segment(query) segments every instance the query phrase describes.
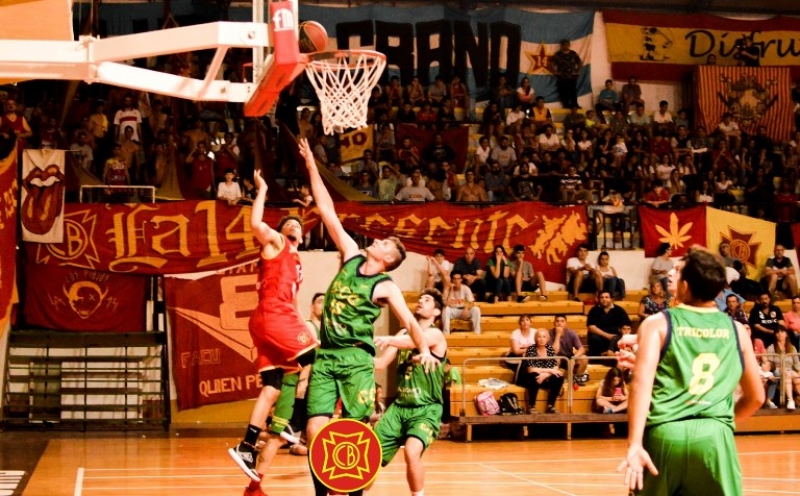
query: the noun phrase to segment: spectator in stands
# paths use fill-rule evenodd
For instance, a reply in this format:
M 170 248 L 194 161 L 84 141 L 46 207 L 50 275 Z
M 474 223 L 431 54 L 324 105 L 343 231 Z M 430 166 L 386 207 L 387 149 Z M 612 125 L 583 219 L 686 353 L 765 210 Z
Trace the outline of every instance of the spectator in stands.
M 412 107 L 416 107 L 421 106 L 425 98 L 425 92 L 424 88 L 421 84 L 418 77 L 414 76 L 406 89 L 406 96 L 407 100 L 411 103 Z
M 604 88 L 599 92 L 597 104 L 595 104 L 595 108 L 598 119 L 601 123 L 606 124 L 607 122 L 603 113 L 604 111 L 608 111 L 613 117 L 621 108 L 619 96 L 613 87 L 613 79 L 606 79 Z
M 205 199 L 209 198 L 213 188 L 213 182 L 214 160 L 209 156 L 209 152 L 206 142 L 202 141 L 197 144 L 197 147 L 188 154 L 185 161 L 190 172 L 191 182 L 191 186 L 195 194 L 199 198 Z
M 436 76 L 434 82 L 429 86 L 428 93 L 428 99 L 433 107 L 440 107 L 443 102 L 448 96 L 448 88 L 442 76 Z
M 774 343 L 768 346 L 766 351 L 769 359 L 772 363 L 773 372 L 776 377 L 783 378 L 783 382 L 785 389 L 786 399 L 785 408 L 788 410 L 795 410 L 795 397 L 800 395 L 800 358 L 796 355 L 797 351 L 789 339 L 786 328 L 782 325 L 779 325 L 776 330 Z
M 403 89 L 401 85 L 399 76 L 391 76 L 389 83 L 386 87 L 384 92 L 385 98 L 389 108 L 389 112 L 392 113 L 394 108 L 398 108 L 402 106 L 403 96 Z
M 759 47 L 754 45 L 754 42 L 752 36 L 745 36 L 743 45 L 737 45 L 737 50 L 733 57 L 738 61 L 738 65 L 748 67 L 760 67 L 760 59 L 761 53 Z
M 378 118 L 376 126 L 375 143 L 375 152 L 376 156 L 379 161 L 394 161 L 396 158 L 396 145 L 394 125 L 387 120 L 386 113 Z M 328 150 L 328 156 L 333 155 Z
M 520 134 L 520 130 L 523 123 L 525 122 L 526 116 L 522 103 L 518 101 L 507 115 L 505 119 L 505 133 L 511 135 L 516 135 Z
M 532 359 L 524 361 L 516 382 L 527 390 L 528 397 L 529 413 L 533 414 L 537 413 L 535 406 L 539 389 L 544 389 L 548 391 L 546 413 L 558 413 L 555 407 L 555 403 L 561 391 L 564 379 L 557 360 L 551 357 L 556 356 L 553 347 L 548 344 L 550 334 L 544 329 L 537 329 L 535 336 L 535 344 L 527 349 L 525 355 Z
M 644 195 L 643 201 L 649 205 L 658 208 L 670 202 L 670 195 L 668 190 L 664 186 L 663 182 L 657 179 L 652 182 L 652 189 Z
M 623 85 L 621 92 L 621 98 L 623 107 L 623 111 L 625 115 L 629 114 L 631 108 L 635 108 L 635 105 L 644 104 L 642 97 L 642 91 L 640 85 L 638 85 L 636 76 L 630 76 L 627 84 Z
M 470 246 L 465 249 L 464 256 L 458 258 L 454 264 L 453 271 L 457 271 L 461 274 L 465 284 L 470 288 L 475 295 L 477 301 L 484 301 L 486 290 L 486 283 L 484 279 L 485 272 L 480 262 L 476 257 L 475 249 Z
M 648 138 L 653 136 L 652 124 L 652 120 L 649 114 L 645 112 L 645 107 L 643 103 L 635 105 L 635 110 L 629 117 L 629 122 L 633 132 L 639 131 Z
M 456 156 L 455 152 L 451 146 L 445 142 L 441 134 L 437 133 L 434 137 L 433 143 L 423 152 L 422 156 L 425 162 L 438 162 L 447 161 L 452 163 L 455 160 Z
M 398 110 L 395 119 L 398 123 L 403 123 L 415 125 L 417 121 L 417 117 L 416 113 L 413 108 L 412 103 L 408 100 L 404 100 L 402 106 Z
M 494 248 L 493 255 L 487 262 L 485 276 L 486 287 L 490 293 L 489 302 L 496 303 L 509 296 L 512 291 L 512 283 L 510 278 L 509 263 L 506 252 L 503 246 L 499 245 Z
M 501 73 L 498 77 L 498 83 L 493 89 L 493 95 L 492 102 L 497 103 L 501 119 L 504 120 L 506 109 L 511 109 L 514 105 L 516 97 L 515 89 L 509 84 L 505 75 Z
M 465 184 L 461 185 L 459 189 L 456 201 L 459 202 L 487 202 L 487 195 L 485 189 L 475 182 L 475 174 L 472 170 L 465 173 Z
M 463 83 L 458 75 L 454 75 L 451 80 L 449 90 L 449 94 L 453 108 L 469 109 L 469 94 L 466 85 Z
M 234 181 L 235 177 L 235 170 L 231 168 L 225 169 L 224 181 L 219 183 L 217 187 L 217 199 L 224 200 L 231 206 L 236 205 L 242 197 L 242 193 L 239 184 Z
M 517 162 L 517 157 L 516 152 L 513 147 L 510 146 L 510 142 L 508 136 L 502 136 L 499 141 L 499 145 L 497 147 L 493 147 L 489 158 L 497 162 L 502 167 L 503 171 L 511 172 L 516 164 Z
M 567 271 L 567 290 L 571 298 L 575 301 L 580 301 L 578 293 L 587 292 L 595 293 L 602 288 L 602 279 L 599 273 L 596 269 L 587 259 L 589 251 L 587 244 L 580 244 L 577 249 L 576 256 L 568 259 L 566 267 Z
M 560 200 L 564 202 L 570 202 L 575 201 L 575 195 L 581 182 L 581 176 L 577 173 L 577 168 L 573 165 L 569 165 L 567 174 L 563 175 L 559 181 L 559 190 Z
M 498 140 L 502 137 L 505 119 L 496 102 L 492 101 L 485 107 L 481 116 L 481 125 L 479 132 L 484 135 L 493 136 Z
M 774 255 L 767 260 L 765 268 L 765 275 L 761 281 L 762 286 L 768 290 L 770 294 L 774 294 L 777 289 L 787 295 L 794 295 L 797 291 L 797 281 L 795 271 L 791 259 L 784 256 L 785 250 L 784 246 L 780 244 L 776 244 L 774 248 Z
M 535 345 L 535 335 L 537 330 L 531 326 L 531 320 L 529 315 L 521 315 L 518 320 L 519 328 L 513 331 L 510 336 L 510 345 L 509 349 L 504 356 L 509 358 L 520 357 L 524 357 L 529 347 Z M 515 378 L 519 373 L 519 368 L 523 361 L 504 361 L 507 367 L 515 371 Z
M 640 302 L 637 314 L 641 320 L 645 319 L 647 316 L 655 314 L 665 309 L 670 307 L 670 299 L 666 293 L 662 280 L 653 280 L 649 285 L 649 293 L 643 297 Z
M 653 121 L 657 130 L 668 135 L 671 134 L 674 129 L 674 120 L 670 111 L 668 110 L 669 102 L 665 100 L 661 100 L 659 103 L 659 110 L 654 113 L 653 117 Z
M 481 312 L 479 307 L 475 305 L 475 301 L 473 293 L 467 285 L 463 284 L 464 274 L 456 268 L 450 273 L 450 285 L 445 288 L 444 299 L 446 308 L 442 314 L 442 329 L 445 334 L 450 334 L 450 324 L 451 320 L 465 320 L 471 322 L 473 332 L 480 335 L 481 329 L 480 324 Z
M 126 164 L 122 155 L 122 150 L 120 144 L 115 144 L 112 149 L 112 156 L 106 160 L 102 177 L 105 184 L 114 186 L 129 185 L 130 181 L 127 164 Z
M 113 122 L 114 128 L 114 136 L 117 141 L 122 142 L 124 138 L 124 129 L 130 125 L 133 129 L 132 139 L 141 143 L 142 141 L 142 116 L 139 110 L 133 106 L 133 96 L 125 95 L 123 102 L 123 107 L 115 113 Z M 196 146 L 197 142 L 203 139 L 208 142 L 210 137 L 206 136 L 199 139 L 190 145 Z
M 754 337 L 762 340 L 766 347 L 772 345 L 775 341 L 775 334 L 779 326 L 786 326 L 781 309 L 777 306 L 773 304 L 769 292 L 763 291 L 756 302 L 749 315 L 749 321 Z
M 417 125 L 424 129 L 432 130 L 436 121 L 436 111 L 432 108 L 432 104 L 429 100 L 425 100 L 422 104 L 422 108 L 417 113 Z
M 430 162 L 428 166 L 427 176 L 425 181 L 425 185 L 431 192 L 436 200 L 443 201 L 449 201 L 451 198 L 451 190 L 446 176 L 446 172 L 435 162 Z M 446 161 L 444 164 L 448 164 Z
M 541 96 L 537 96 L 535 99 L 535 105 L 531 112 L 531 116 L 530 117 L 535 129 L 535 133 L 538 135 L 544 132 L 547 125 L 552 125 L 553 121 L 551 113 L 549 109 L 545 107 L 545 99 Z
M 358 183 L 355 185 L 355 189 L 359 192 L 367 196 L 371 197 L 375 197 L 375 186 L 372 180 L 372 175 L 367 171 L 363 171 L 358 173 Z
M 563 314 L 557 314 L 554 318 L 554 326 L 549 332 L 549 344 L 553 346 L 554 350 L 556 356 L 564 356 L 570 359 L 575 359 L 575 364 L 573 372 L 573 382 L 581 386 L 586 384 L 589 380 L 589 375 L 586 371 L 588 364 L 588 360 L 586 357 L 586 351 L 577 333 L 573 330 L 567 327 L 567 317 Z
M 385 95 L 381 90 L 379 86 L 376 86 L 372 88 L 370 96 L 367 103 L 368 110 L 367 117 L 367 122 L 371 124 L 379 121 L 380 118 L 388 113 L 390 109 Z
M 625 299 L 626 294 L 625 287 L 625 283 L 623 279 L 618 277 L 617 273 L 613 267 L 609 265 L 610 257 L 609 253 L 603 250 L 598 256 L 597 271 L 602 278 L 602 290 L 609 292 L 613 297 L 621 300 Z
M 105 103 L 99 100 L 94 107 L 94 112 L 89 117 L 89 129 L 94 138 L 97 148 L 100 153 L 107 153 L 108 149 L 106 143 L 106 139 L 109 128 L 109 123 L 108 118 L 105 113 Z
M 587 116 L 581 112 L 581 107 L 576 105 L 570 108 L 570 113 L 566 116 L 565 116 L 562 123 L 565 130 L 571 130 L 578 132 L 586 127 Z
M 741 138 L 742 134 L 738 124 L 733 118 L 733 116 L 729 111 L 722 114 L 722 120 L 718 125 L 718 130 L 724 137 L 730 149 L 738 150 L 741 144 Z
M 540 290 L 540 300 L 545 301 L 548 299 L 546 289 L 546 283 L 542 271 L 535 271 L 531 263 L 525 260 L 525 245 L 519 244 L 514 246 L 513 252 L 509 264 L 509 277 L 513 281 L 518 304 L 529 300 L 530 296 L 523 295 L 523 291 L 532 293 L 538 289 Z
M 445 258 L 445 251 L 441 248 L 435 250 L 433 256 L 426 257 L 428 261 L 427 268 L 427 279 L 425 289 L 434 288 L 443 293 L 445 282 L 450 280 L 450 273 L 454 265 Z
M 535 92 L 531 85 L 528 77 L 523 77 L 516 91 L 517 104 L 520 104 L 525 113 L 529 112 L 535 103 Z
M 785 325 L 789 334 L 790 339 L 797 349 L 800 349 L 800 295 L 792 295 L 791 302 L 792 306 L 790 311 L 784 314 Z
M 455 109 L 453 102 L 450 98 L 443 99 L 443 101 L 437 112 L 437 127 L 440 131 L 448 127 L 458 127 L 457 120 L 455 113 Z
M 661 286 L 666 290 L 666 294 L 669 299 L 671 295 L 668 289 L 668 277 L 669 271 L 673 268 L 675 264 L 670 258 L 672 251 L 672 247 L 670 243 L 662 243 L 658 246 L 656 256 L 651 267 L 649 279 L 651 284 L 656 281 L 661 282 Z
M 490 170 L 484 177 L 486 184 L 487 199 L 491 202 L 496 202 L 505 201 L 506 192 L 509 182 L 504 169 L 498 161 L 491 157 L 490 162 Z M 507 141 L 507 137 L 503 139 Z
M 387 164 L 382 167 L 382 173 L 381 178 L 377 181 L 376 185 L 377 199 L 384 201 L 390 201 L 394 200 L 399 184 L 399 182 L 392 167 Z
M 407 136 L 403 138 L 401 146 L 397 152 L 397 160 L 400 162 L 402 170 L 409 171 L 422 165 L 420 152 L 417 146 L 412 141 L 411 137 Z
M 94 157 L 92 148 L 88 143 L 88 139 L 87 132 L 81 130 L 77 135 L 77 141 L 70 146 L 70 151 L 75 162 L 80 168 L 89 173 L 93 173 L 94 169 L 93 164 Z
M 599 413 L 608 414 L 626 412 L 628 403 L 628 394 L 626 385 L 623 379 L 623 374 L 622 370 L 616 367 L 612 367 L 608 371 L 598 387 L 595 399 L 595 410 Z
M 143 184 L 142 175 L 144 167 L 141 158 L 142 147 L 139 142 L 133 139 L 134 130 L 132 126 L 126 126 L 124 132 L 124 137 L 120 144 L 121 144 L 122 155 L 128 167 L 131 184 Z
M 733 182 L 729 179 L 725 170 L 720 170 L 715 183 L 715 193 L 714 198 L 716 203 L 725 204 L 730 204 L 735 202 L 735 198 L 731 192 L 733 188 Z
M 519 173 L 513 177 L 509 185 L 508 191 L 508 195 L 511 201 L 538 201 L 540 197 L 543 187 L 535 182 L 533 172 L 536 172 L 536 166 L 525 158 L 522 164 L 518 166 Z
M 778 408 L 773 399 L 776 395 L 777 387 L 779 378 L 774 373 L 772 370 L 773 364 L 772 362 L 761 357 L 756 357 L 760 359 L 761 369 L 760 373 L 762 380 L 762 384 L 766 391 L 766 399 L 764 405 L 765 408 L 772 409 L 776 409 Z
M 481 136 L 479 139 L 479 144 L 473 155 L 473 164 L 472 169 L 475 174 L 482 175 L 486 173 L 488 166 L 488 160 L 492 152 L 492 148 L 490 145 L 490 138 L 487 136 Z
M 549 152 L 554 153 L 560 148 L 560 141 L 558 136 L 555 132 L 553 125 L 546 125 L 544 129 L 544 133 L 540 135 L 538 139 L 539 145 L 539 153 Z
M 587 316 L 587 321 L 589 356 L 593 357 L 613 354 L 613 346 L 616 340 L 621 334 L 622 325 L 630 325 L 630 319 L 624 309 L 615 305 L 608 291 L 601 291 L 599 295 L 599 304 L 592 307 Z
M 743 325 L 748 332 L 752 333 L 747 316 L 741 304 L 740 297 L 735 294 L 728 294 L 725 300 L 726 306 L 724 310 L 732 319 Z M 763 341 L 758 339 L 762 346 L 763 348 Z
M 570 40 L 562 40 L 560 43 L 560 50 L 550 57 L 550 72 L 555 76 L 557 88 L 563 107 L 568 109 L 578 105 L 577 98 L 577 83 L 582 67 L 582 61 L 579 55 L 574 51 L 570 49 Z
M 419 202 L 432 201 L 436 199 L 428 188 L 419 184 L 422 177 L 421 173 L 419 169 L 414 169 L 411 175 L 411 186 L 404 186 L 395 196 L 395 200 L 406 202 Z

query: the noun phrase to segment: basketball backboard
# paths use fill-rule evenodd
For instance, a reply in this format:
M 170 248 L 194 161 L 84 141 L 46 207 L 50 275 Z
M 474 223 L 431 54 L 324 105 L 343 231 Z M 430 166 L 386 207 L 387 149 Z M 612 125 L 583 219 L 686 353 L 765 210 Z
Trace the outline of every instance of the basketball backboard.
M 253 22 L 218 22 L 100 39 L 93 36 L 81 36 L 77 42 L 72 39 L 72 0 L 38 0 L 30 2 L 0 2 L 0 18 L 4 19 L 0 31 L 0 82 L 33 79 L 80 80 L 90 83 L 102 83 L 198 101 L 244 102 L 247 115 L 254 116 L 262 115 L 269 111 L 281 90 L 303 70 L 298 47 L 297 28 L 297 0 L 269 2 L 270 20 L 265 23 L 264 2 L 253 1 Z M 203 80 L 129 65 L 124 61 L 140 58 L 189 52 L 209 49 L 217 50 Z M 236 47 L 253 49 L 254 81 L 236 82 L 215 79 L 228 50 Z M 42 15 L 58 29 L 42 30 Z M 8 22 L 13 17 L 20 22 Z

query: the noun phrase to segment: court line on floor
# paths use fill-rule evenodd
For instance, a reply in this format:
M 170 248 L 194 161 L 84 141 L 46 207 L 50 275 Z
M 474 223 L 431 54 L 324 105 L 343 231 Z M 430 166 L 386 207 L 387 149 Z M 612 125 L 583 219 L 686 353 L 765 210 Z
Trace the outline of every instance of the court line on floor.
M 74 496 L 81 496 L 85 469 L 83 467 L 79 467 L 77 470 L 75 488 L 74 492 Z
M 481 463 L 478 465 L 486 469 L 494 471 L 505 475 L 511 477 L 526 481 L 534 485 L 553 491 L 569 496 L 577 496 L 573 494 L 549 486 L 545 484 L 534 481 L 520 476 L 511 472 L 504 471 Z

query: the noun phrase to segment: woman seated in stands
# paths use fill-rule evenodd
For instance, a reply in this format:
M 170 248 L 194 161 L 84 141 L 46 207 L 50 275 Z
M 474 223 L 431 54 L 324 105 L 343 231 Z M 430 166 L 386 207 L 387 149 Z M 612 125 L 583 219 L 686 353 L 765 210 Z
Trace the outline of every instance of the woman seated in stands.
M 671 243 L 661 243 L 657 250 L 657 256 L 654 260 L 651 268 L 649 280 L 651 284 L 656 281 L 660 281 L 662 289 L 666 289 L 668 281 L 668 272 L 674 267 L 674 263 L 670 258 L 672 251 Z M 671 296 L 667 290 L 667 299 Z
M 624 299 L 626 294 L 625 289 L 625 284 L 624 280 L 617 276 L 617 273 L 613 267 L 609 265 L 610 259 L 609 253 L 603 250 L 598 257 L 598 271 L 602 277 L 603 285 L 603 291 L 607 291 L 611 294 L 612 298 Z
M 775 343 L 767 348 L 767 359 L 771 361 L 774 375 L 779 378 L 783 375 L 786 397 L 786 402 L 785 406 L 787 410 L 795 410 L 795 396 L 800 395 L 800 359 L 797 355 L 791 356 L 787 356 L 798 352 L 791 343 L 786 329 L 783 325 L 779 325 L 775 333 Z
M 733 203 L 735 199 L 731 191 L 733 188 L 733 183 L 724 170 L 719 172 L 719 174 L 715 181 L 715 193 L 714 198 L 716 203 L 726 204 Z
M 701 183 L 700 187 L 697 191 L 696 189 L 694 198 L 696 203 L 710 203 L 714 202 L 714 191 L 712 190 L 708 181 L 704 179 Z
M 512 291 L 512 283 L 510 277 L 509 263 L 504 246 L 499 245 L 495 247 L 493 257 L 489 259 L 487 263 L 485 277 L 487 289 L 491 292 L 489 302 L 494 303 L 499 302 L 501 298 L 508 297 Z
M 669 307 L 670 305 L 670 299 L 664 289 L 663 283 L 659 280 L 653 280 L 650 285 L 650 290 L 649 294 L 645 295 L 640 302 L 639 308 L 637 314 L 643 321 L 647 316 L 655 314 Z
M 626 386 L 621 369 L 614 367 L 609 369 L 598 388 L 595 399 L 595 410 L 599 413 L 608 414 L 626 412 L 628 404 L 628 395 Z
M 564 381 L 563 372 L 558 365 L 553 347 L 549 343 L 549 332 L 544 329 L 538 329 L 535 334 L 535 343 L 526 350 L 525 356 L 531 358 L 524 361 L 517 378 L 516 384 L 527 389 L 529 413 L 533 414 L 537 413 L 535 406 L 536 399 L 539 389 L 544 389 L 548 390 L 546 413 L 558 413 L 555 407 L 555 403 L 559 395 Z
M 519 328 L 512 332 L 510 338 L 510 347 L 505 356 L 510 358 L 517 357 L 524 357 L 528 349 L 535 344 L 535 339 L 536 329 L 531 327 L 531 320 L 529 315 L 521 315 L 518 320 Z M 505 361 L 506 366 L 517 372 L 523 361 Z

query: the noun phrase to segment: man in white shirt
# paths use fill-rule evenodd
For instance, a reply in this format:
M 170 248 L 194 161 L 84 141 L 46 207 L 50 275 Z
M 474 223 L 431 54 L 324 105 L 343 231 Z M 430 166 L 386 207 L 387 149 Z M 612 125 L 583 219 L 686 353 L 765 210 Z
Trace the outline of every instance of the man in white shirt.
M 415 169 L 412 173 L 411 178 L 412 185 L 403 187 L 394 198 L 398 201 L 411 202 L 422 202 L 435 200 L 435 198 L 428 188 L 420 185 L 422 177 L 421 173 L 419 169 Z
M 480 321 L 481 315 L 480 308 L 476 306 L 473 294 L 469 287 L 463 284 L 463 274 L 458 271 L 453 271 L 450 276 L 451 284 L 445 291 L 444 301 L 446 306 L 442 314 L 442 329 L 445 334 L 450 334 L 450 321 L 453 319 L 471 321 L 473 331 L 477 334 L 481 333 Z
M 217 199 L 226 200 L 231 207 L 236 204 L 242 197 L 241 189 L 238 183 L 234 181 L 235 175 L 235 171 L 231 168 L 225 169 L 225 181 L 219 183 L 217 189 Z
M 479 145 L 476 149 L 474 153 L 473 158 L 474 169 L 477 174 L 481 168 L 485 167 L 488 159 L 492 151 L 489 138 L 484 136 L 479 139 Z
M 718 126 L 719 131 L 723 133 L 728 141 L 729 149 L 734 150 L 738 150 L 739 148 L 741 137 L 741 131 L 737 122 L 733 120 L 733 116 L 729 111 L 722 114 L 722 120 Z
M 587 259 L 589 251 L 587 244 L 580 244 L 577 250 L 576 256 L 568 259 L 566 267 L 567 269 L 567 289 L 574 301 L 579 301 L 578 294 L 582 292 L 595 292 L 602 289 L 602 276 L 592 264 Z
M 490 157 L 493 160 L 498 162 L 504 171 L 511 171 L 516 164 L 517 158 L 514 148 L 510 146 L 509 138 L 507 136 L 503 136 L 500 140 L 500 146 L 492 149 Z
M 539 144 L 539 152 L 544 153 L 545 151 L 554 152 L 558 150 L 560 146 L 560 142 L 559 138 L 555 132 L 552 125 L 547 125 L 544 133 L 540 135 L 538 140 Z
M 123 101 L 123 108 L 116 112 L 113 123 L 114 127 L 114 136 L 116 141 L 122 143 L 124 140 L 124 129 L 130 125 L 133 130 L 132 140 L 142 143 L 142 117 L 140 111 L 133 107 L 133 100 L 131 96 L 126 96 Z

